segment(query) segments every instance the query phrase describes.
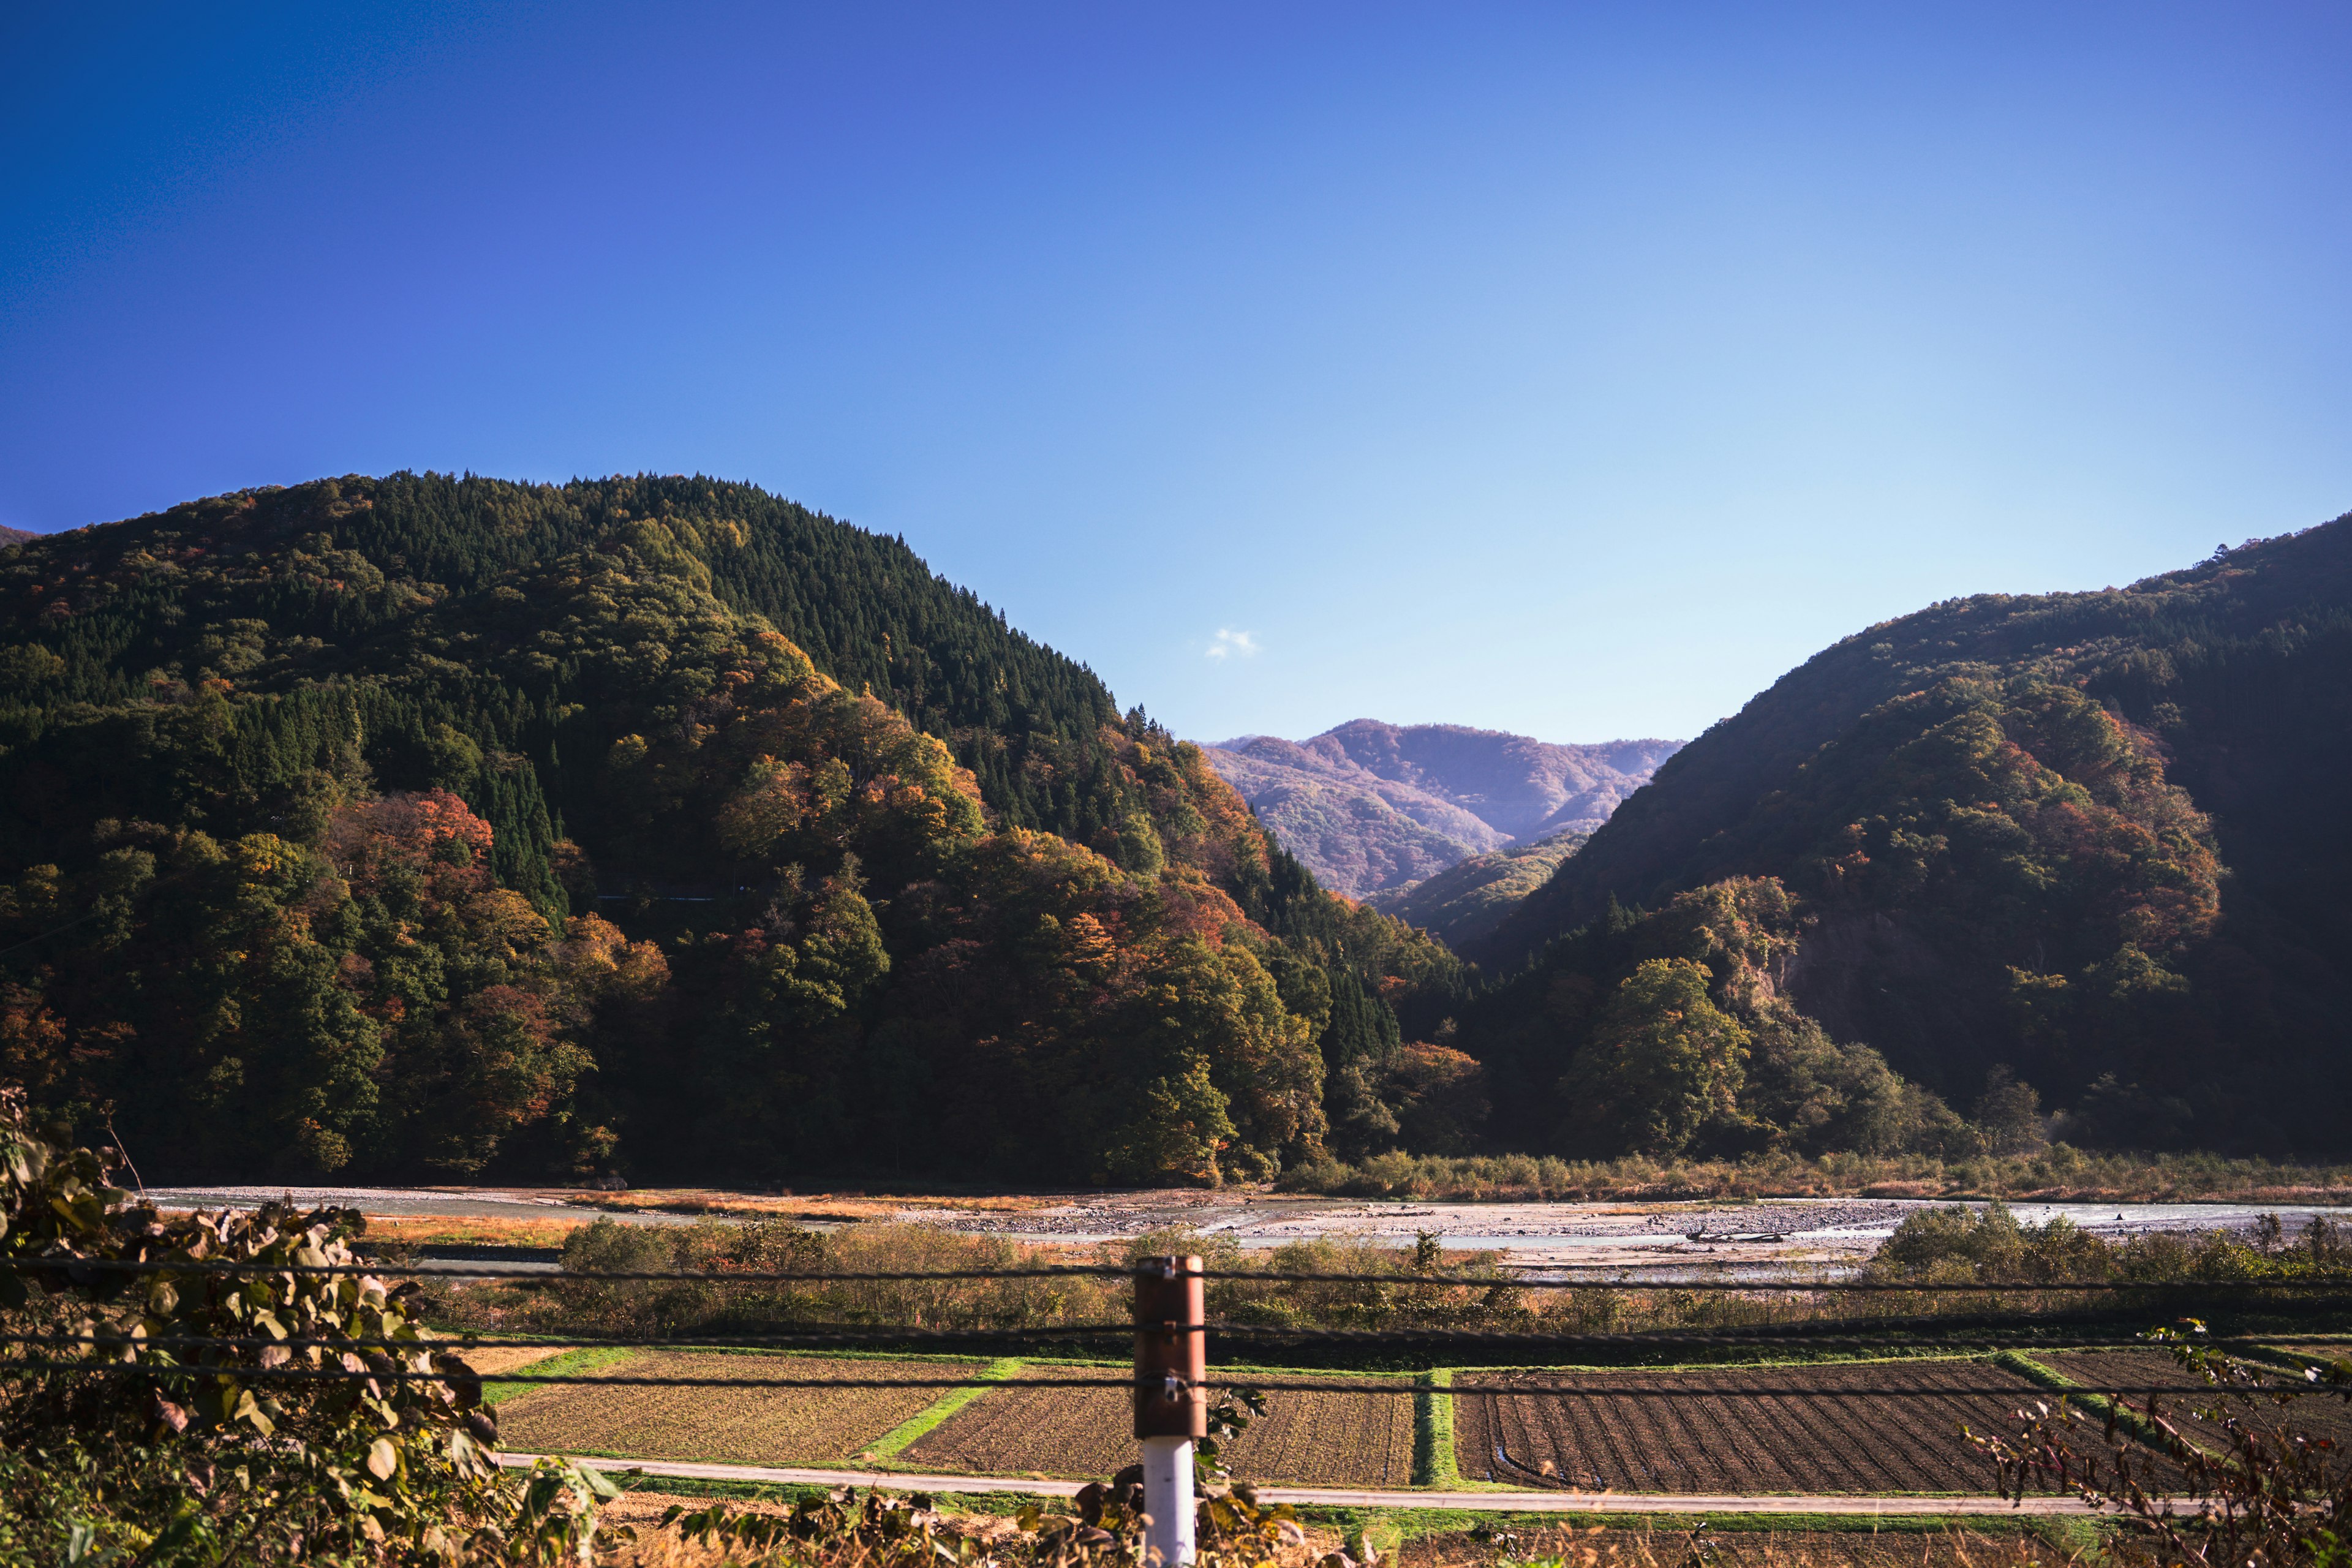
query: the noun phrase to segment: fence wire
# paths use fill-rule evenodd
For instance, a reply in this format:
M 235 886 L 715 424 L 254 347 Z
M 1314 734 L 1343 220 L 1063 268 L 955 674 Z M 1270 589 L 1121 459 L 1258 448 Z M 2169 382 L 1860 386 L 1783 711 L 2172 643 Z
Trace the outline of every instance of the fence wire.
M 1381 1381 L 1232 1376 L 1194 1381 L 1181 1378 L 1082 1377 L 734 1378 L 606 1373 L 530 1373 L 526 1371 L 467 1377 L 439 1370 L 228 1366 L 131 1362 L 22 1360 L 0 1363 L 0 1368 L 104 1374 L 310 1382 L 398 1382 L 509 1384 L 553 1386 L 771 1389 L 1110 1389 L 1174 1396 L 1192 1390 L 1449 1395 L 1489 1395 L 1664 1399 L 1778 1397 L 1844 1399 L 1904 1397 L 2060 1398 L 2064 1393 L 2031 1386 L 2008 1388 L 1970 1385 L 1812 1386 L 1799 1384 L 1722 1388 L 1622 1385 L 1603 1383 L 1476 1384 L 1444 1388 L 1409 1380 L 1410 1373 Z M 2222 1394 L 2230 1390 L 2204 1384 L 2116 1387 L 2086 1385 L 2074 1393 L 2134 1397 Z
M 437 1278 L 520 1281 L 789 1283 L 910 1282 L 1069 1278 L 1078 1276 L 1133 1278 L 1133 1268 L 1111 1265 L 1064 1265 L 1026 1268 L 921 1271 L 763 1271 L 752 1270 L 572 1271 L 427 1263 L 404 1265 L 380 1262 L 343 1265 L 317 1265 L 250 1261 L 53 1258 L 0 1259 L 0 1269 L 84 1270 L 130 1274 L 169 1273 L 281 1276 L 306 1278 Z
M 1759 1348 L 1798 1342 L 1811 1349 L 1988 1348 L 2018 1342 L 2018 1336 L 2099 1321 L 2084 1314 L 2012 1312 L 1988 1316 L 1794 1322 L 1692 1332 L 1566 1333 L 1444 1327 L 1359 1330 L 1241 1323 L 1091 1323 L 944 1329 L 908 1325 L 815 1325 L 782 1331 L 637 1336 L 590 1332 L 544 1337 L 462 1336 L 446 1340 L 165 1335 L 96 1331 L 0 1333 L 26 1353 L 0 1356 L 0 1372 L 287 1383 L 415 1382 L 475 1385 L 810 1390 L 951 1389 L 1119 1390 L 1173 1398 L 1194 1390 L 1625 1399 L 2064 1398 L 2046 1389 L 1925 1384 L 1822 1385 L 1787 1382 L 1733 1387 L 1659 1384 L 1660 1372 L 1636 1370 L 1558 1381 L 1443 1386 L 1412 1373 L 1380 1378 L 1223 1373 L 1198 1381 L 1166 1375 L 1021 1374 L 753 1376 L 514 1371 L 492 1373 L 400 1366 L 389 1354 L 448 1356 L 485 1349 L 591 1349 L 751 1352 L 831 1346 L 997 1344 L 1011 1341 L 1200 1332 L 1235 1341 L 1374 1348 L 1548 1351 Z M 694 1282 L 719 1285 L 955 1282 L 1083 1277 L 1188 1279 L 1239 1283 L 1386 1288 L 1832 1295 L 2174 1296 L 2221 1291 L 2352 1292 L 2352 1279 L 1935 1283 L 1861 1279 L 1646 1281 L 1243 1270 L 1123 1265 L 1066 1265 L 936 1270 L 719 1270 L 571 1271 L 383 1263 L 332 1265 L 208 1259 L 20 1258 L 0 1260 L 0 1269 L 62 1274 L 78 1285 L 105 1275 L 250 1278 L 426 1278 L 567 1284 Z M 173 1351 L 329 1353 L 346 1365 L 258 1365 L 137 1358 Z M 2077 1389 L 2117 1397 L 2211 1396 L 2233 1391 L 2204 1383 Z M 2081 1348 L 2139 1344 L 2139 1338 L 2074 1334 L 2063 1342 Z M 2004 1330 L 1998 1338 L 1957 1338 L 1959 1328 Z M 58 1360 L 56 1352 L 78 1345 L 100 1354 Z M 2305 1296 L 2298 1308 L 2326 1305 Z
M 572 1283 L 621 1282 L 786 1283 L 894 1283 L 1087 1277 L 1133 1279 L 1139 1270 L 1129 1265 L 1079 1265 L 918 1271 L 560 1270 L 433 1263 L 326 1265 L 206 1260 L 54 1258 L 0 1259 L 0 1269 L 341 1278 L 423 1278 Z M 1920 1294 L 2184 1292 L 2225 1290 L 2352 1290 L 2352 1278 L 2309 1279 L 2126 1280 L 2004 1282 L 1855 1279 L 1794 1281 L 1714 1279 L 1695 1280 L 1558 1279 L 1406 1274 L 1151 1270 L 1159 1278 L 1245 1283 L 1647 1292 Z
M 714 1334 L 619 1335 L 593 1332 L 521 1337 L 461 1334 L 441 1339 L 396 1339 L 375 1336 L 332 1338 L 252 1336 L 189 1336 L 41 1331 L 0 1332 L 0 1343 L 32 1346 L 93 1345 L 112 1348 L 194 1348 L 373 1350 L 462 1354 L 479 1350 L 542 1349 L 674 1350 L 700 1352 L 785 1351 L 842 1342 L 867 1344 L 999 1342 L 1030 1337 L 1079 1337 L 1076 1330 L 1030 1335 L 1021 1331 L 886 1329 L 840 1334 Z M 1395 1337 L 1416 1345 L 1444 1343 L 1491 1349 L 1603 1349 L 1772 1348 L 1785 1341 L 1769 1334 L 1563 1335 L 1457 1331 Z M 1806 1348 L 1904 1349 L 1905 1342 L 1879 1336 L 1806 1337 Z M 2142 1347 L 2146 1342 L 2137 1333 L 2102 1337 L 2068 1334 L 2062 1342 L 2069 1350 Z M 2018 1343 L 2014 1337 L 1975 1339 L 1938 1336 L 1935 1347 L 2007 1348 Z M 1235 1337 L 1225 1325 L 1151 1325 L 1153 1335 L 1197 1332 Z M 1135 1324 L 1085 1331 L 1086 1337 L 1124 1337 L 1137 1332 Z M 1352 1337 L 1337 1331 L 1306 1336 L 1355 1342 Z

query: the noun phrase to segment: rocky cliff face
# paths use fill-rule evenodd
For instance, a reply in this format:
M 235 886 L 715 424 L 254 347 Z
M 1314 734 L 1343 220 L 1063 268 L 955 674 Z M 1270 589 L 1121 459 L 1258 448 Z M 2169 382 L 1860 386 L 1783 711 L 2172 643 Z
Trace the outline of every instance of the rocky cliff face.
M 1265 736 L 1243 737 L 1205 750 L 1211 763 L 1252 805 L 1282 843 L 1308 865 L 1324 885 L 1359 898 L 1395 891 L 1478 854 L 1597 827 L 1681 743 L 1659 740 L 1621 741 L 1594 745 L 1559 745 L 1519 735 L 1453 725 L 1401 726 L 1358 719 L 1301 743 Z

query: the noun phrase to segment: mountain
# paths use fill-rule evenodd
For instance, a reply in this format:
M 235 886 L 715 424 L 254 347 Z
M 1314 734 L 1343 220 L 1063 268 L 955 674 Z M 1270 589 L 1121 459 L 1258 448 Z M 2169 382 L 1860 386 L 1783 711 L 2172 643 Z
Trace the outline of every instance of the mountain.
M 1518 903 L 1550 879 L 1561 862 L 1580 848 L 1590 835 L 1570 831 L 1534 842 L 1474 856 L 1415 883 L 1374 896 L 1372 906 L 1430 932 L 1456 950 L 1479 942 L 1494 931 Z
M 25 542 L 40 536 L 29 531 L 0 525 L 0 551 L 4 551 L 14 545 Z
M 294 1177 L 631 1173 L 735 1182 L 863 1168 L 1125 1183 L 1259 1176 L 1399 1127 L 1421 1090 L 1388 1065 L 1462 993 L 1461 965 L 1431 938 L 1322 890 L 1192 748 L 1115 703 L 1098 679 L 928 570 L 908 548 L 740 484 L 645 476 L 549 486 L 399 473 L 246 491 L 20 543 L 0 554 L 0 1078 L 26 1085 L 43 1110 L 128 1143 L 150 1174 Z
M 1834 1041 L 1870 1047 L 1912 1081 L 1961 1100 L 2022 1082 L 2063 1111 L 2075 1142 L 2334 1151 L 2352 1141 L 2340 1110 L 2352 1088 L 2352 822 L 2342 795 L 2352 769 L 2352 516 L 2298 533 L 2221 550 L 2200 564 L 2101 593 L 1958 598 L 1870 628 L 1825 649 L 1685 748 L 1470 953 L 1519 977 L 1489 996 L 1463 1040 L 1521 1095 L 1527 1139 L 1573 1138 L 1553 1085 L 1591 1051 L 1600 1016 L 1651 963 L 1707 965 L 1714 1007 L 1748 1027 L 1773 1007 Z
M 1679 742 L 1650 740 L 1561 746 L 1512 734 L 1450 725 L 1398 726 L 1358 719 L 1301 743 L 1259 735 L 1203 748 L 1213 766 L 1238 789 L 1285 847 L 1302 859 L 1326 886 L 1357 898 L 1396 890 L 1475 855 L 1568 833 L 1589 833 L 1645 781 Z

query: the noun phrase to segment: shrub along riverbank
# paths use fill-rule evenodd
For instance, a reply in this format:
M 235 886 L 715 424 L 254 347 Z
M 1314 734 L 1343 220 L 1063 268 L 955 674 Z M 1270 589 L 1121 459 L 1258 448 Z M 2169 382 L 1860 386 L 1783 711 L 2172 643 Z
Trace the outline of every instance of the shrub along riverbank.
M 2020 1198 L 2127 1202 L 2229 1201 L 2258 1203 L 2352 1204 L 2352 1164 L 2297 1164 L 2198 1152 L 2154 1154 L 2093 1152 L 2059 1143 L 2027 1153 L 1969 1156 L 1826 1154 L 1812 1158 L 1782 1152 L 1739 1160 L 1656 1160 L 1641 1156 L 1591 1162 L 1528 1155 L 1448 1157 L 1391 1152 L 1352 1164 L 1329 1160 L 1286 1172 L 1276 1184 L 1279 1191 L 1342 1196 L 1406 1198 L 1423 1201 L 1574 1201 L 1831 1196 Z
M 1125 1353 L 1130 1310 L 1128 1281 L 1116 1274 L 981 1279 L 730 1281 L 730 1273 L 929 1273 L 1082 1263 L 1122 1265 L 1142 1257 L 1198 1253 L 1215 1274 L 1206 1292 L 1209 1321 L 1257 1331 L 1212 1341 L 1219 1360 L 1276 1364 L 1381 1364 L 1418 1369 L 1457 1362 L 1433 1337 L 1450 1331 L 1568 1335 L 1776 1329 L 1796 1324 L 1894 1329 L 1927 1317 L 1951 1325 L 1989 1312 L 2065 1316 L 2202 1313 L 2232 1331 L 2342 1327 L 2346 1313 L 2313 1322 L 2305 1308 L 2247 1294 L 2244 1286 L 2285 1280 L 2345 1280 L 2339 1309 L 2352 1302 L 2352 1230 L 2322 1218 L 2295 1232 L 2271 1219 L 2243 1236 L 2222 1230 L 2104 1239 L 2063 1220 L 2022 1226 L 1998 1202 L 1983 1212 L 1953 1205 L 1911 1214 L 1866 1266 L 1876 1281 L 1919 1286 L 1917 1291 L 1759 1293 L 1729 1278 L 1716 1287 L 1703 1279 L 1639 1288 L 1531 1289 L 1501 1267 L 1498 1253 L 1445 1254 L 1433 1235 L 1402 1249 L 1325 1238 L 1247 1253 L 1229 1236 L 1168 1230 L 1099 1247 L 1048 1248 L 913 1226 L 866 1225 L 823 1234 L 782 1222 L 640 1228 L 602 1220 L 573 1232 L 559 1275 L 501 1284 L 437 1284 L 429 1311 L 437 1325 L 480 1333 L 677 1337 L 844 1327 L 957 1330 L 990 1337 L 957 1347 L 971 1353 L 1036 1353 L 1117 1359 Z M 1383 1347 L 1291 1342 L 1283 1331 L 1349 1330 L 1402 1336 Z M 2120 1300 L 2080 1287 L 2212 1285 L 2213 1291 Z M 1634 1344 L 1609 1352 L 1580 1347 L 1576 1359 L 1654 1362 L 1661 1351 Z M 594 1275 L 676 1269 L 702 1278 L 617 1281 Z M 1297 1274 L 1370 1276 L 1371 1279 L 1326 1283 L 1272 1278 Z M 2013 1283 L 2014 1297 L 1943 1288 Z M 914 1336 L 868 1348 L 921 1349 Z M 1070 1336 L 1080 1325 L 1104 1326 L 1097 1339 Z

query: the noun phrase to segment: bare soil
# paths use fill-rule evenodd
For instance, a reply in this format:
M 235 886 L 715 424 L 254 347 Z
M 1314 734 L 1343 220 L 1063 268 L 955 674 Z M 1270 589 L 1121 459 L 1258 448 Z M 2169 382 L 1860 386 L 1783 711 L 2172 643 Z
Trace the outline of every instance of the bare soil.
M 2195 1409 L 2215 1407 L 2267 1431 L 2284 1426 L 2334 1441 L 2341 1450 L 2352 1451 L 2352 1405 L 2340 1396 L 2318 1392 L 2303 1394 L 2284 1403 L 2268 1397 L 2230 1398 L 2217 1389 L 2211 1396 L 2175 1395 L 2161 1398 L 2158 1409 L 2195 1443 L 2219 1451 L 2228 1444 L 2212 1424 L 2197 1418 Z M 2094 1393 L 2107 1393 L 2129 1387 L 2187 1386 L 2199 1381 L 2163 1349 L 2151 1348 L 2035 1353 L 2035 1361 Z M 2134 1407 L 2146 1408 L 2146 1397 L 2127 1396 Z
M 499 1407 L 500 1437 L 504 1446 L 520 1450 L 619 1454 L 636 1458 L 757 1464 L 814 1464 L 848 1459 L 944 1394 L 937 1387 L 832 1389 L 589 1386 L 552 1386 L 517 1394 Z M 647 1352 L 604 1370 L 615 1375 L 741 1378 L 789 1376 L 876 1380 L 935 1378 L 970 1374 L 970 1364 L 791 1358 L 686 1352 Z
M 1983 1362 L 1958 1360 L 1693 1371 L 1675 1373 L 1531 1372 L 1463 1375 L 1455 1382 L 1456 1461 L 1465 1479 L 1596 1491 L 1773 1493 L 1990 1492 L 1996 1480 L 1991 1464 L 1969 1447 L 1960 1429 L 1999 1430 L 2040 1391 L 2021 1375 Z M 1570 1382 L 1664 1390 L 1668 1396 L 1627 1397 L 1511 1391 L 1517 1384 Z M 1969 1393 L 1832 1397 L 1835 1389 L 1968 1389 Z M 1822 1389 L 1822 1394 L 1756 1394 L 1752 1389 Z
M 984 1394 L 903 1451 L 899 1459 L 910 1467 L 945 1471 L 1101 1479 L 1135 1461 L 1131 1398 L 1124 1390 L 1011 1388 Z M 1412 1479 L 1413 1408 L 1410 1380 L 1400 1379 L 1398 1394 L 1282 1392 L 1268 1394 L 1269 1413 L 1227 1447 L 1223 1458 L 1236 1478 L 1272 1484 L 1408 1487 Z M 1100 1377 L 1106 1368 L 1070 1369 L 1073 1376 Z M 1024 1377 L 1050 1376 L 1055 1369 L 1032 1366 Z

